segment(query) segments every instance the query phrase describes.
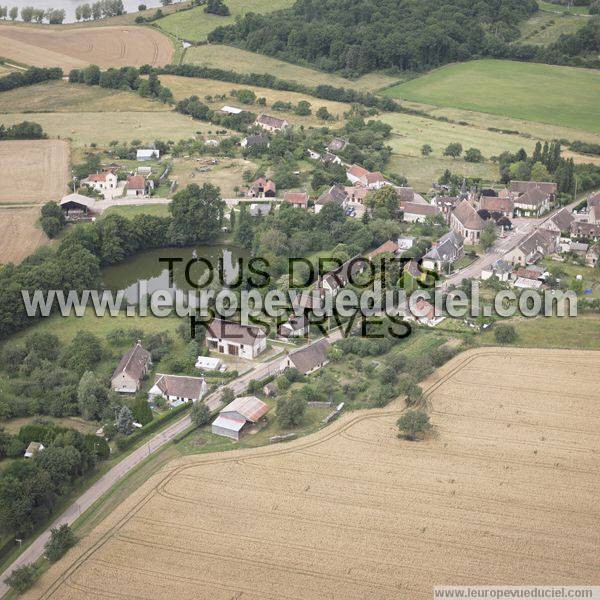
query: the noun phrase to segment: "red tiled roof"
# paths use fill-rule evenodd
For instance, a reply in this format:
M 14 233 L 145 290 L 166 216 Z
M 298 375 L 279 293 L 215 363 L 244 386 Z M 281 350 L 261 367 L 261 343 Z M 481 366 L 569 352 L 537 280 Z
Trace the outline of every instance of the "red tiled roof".
M 126 185 L 127 189 L 145 190 L 146 179 L 141 175 L 128 176 Z
M 284 201 L 293 204 L 299 204 L 303 205 L 307 204 L 308 200 L 308 194 L 305 192 L 290 192 L 286 191 L 284 194 Z

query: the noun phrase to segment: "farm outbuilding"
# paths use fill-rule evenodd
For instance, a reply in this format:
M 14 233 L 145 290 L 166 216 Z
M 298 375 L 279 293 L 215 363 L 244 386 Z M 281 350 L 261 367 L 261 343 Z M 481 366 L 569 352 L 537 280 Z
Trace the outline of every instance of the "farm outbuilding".
M 254 396 L 246 396 L 237 398 L 221 410 L 219 415 L 216 420 L 212 423 L 212 433 L 233 439 L 237 441 L 240 437 L 246 427 L 255 423 L 262 419 L 269 410 L 269 406 Z

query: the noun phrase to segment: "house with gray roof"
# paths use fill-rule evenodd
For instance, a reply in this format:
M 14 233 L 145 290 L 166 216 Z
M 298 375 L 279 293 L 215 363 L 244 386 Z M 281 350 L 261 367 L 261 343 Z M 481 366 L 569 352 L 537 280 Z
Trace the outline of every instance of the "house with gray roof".
M 463 200 L 450 215 L 450 226 L 453 231 L 463 236 L 466 242 L 473 245 L 477 244 L 485 227 L 485 222 L 479 215 L 474 207 L 467 200 Z
M 212 433 L 233 439 L 238 441 L 245 430 L 262 419 L 269 410 L 269 406 L 254 396 L 239 397 L 235 399 L 221 410 L 219 415 L 212 424 Z
M 454 231 L 450 231 L 433 244 L 431 249 L 424 255 L 422 264 L 425 269 L 434 270 L 441 273 L 446 271 L 452 264 L 461 259 L 464 255 L 464 239 L 461 235 Z
M 154 384 L 148 393 L 150 401 L 154 401 L 155 397 L 162 397 L 173 407 L 179 406 L 180 404 L 199 401 L 208 391 L 208 387 L 204 378 L 198 377 L 179 375 L 161 374 L 157 374 Z
M 219 319 L 214 319 L 206 328 L 205 342 L 209 349 L 213 351 L 232 356 L 237 356 L 252 360 L 267 348 L 267 337 L 265 331 L 261 328 L 257 326 L 247 326 L 236 322 Z
M 111 378 L 111 386 L 113 390 L 122 393 L 135 393 L 139 390 L 141 381 L 148 372 L 152 365 L 151 354 L 142 347 L 141 341 L 138 340 L 134 346 L 122 357 Z
M 294 368 L 306 375 L 320 368 L 329 362 L 327 351 L 330 346 L 330 342 L 324 338 L 290 353 L 280 362 L 279 369 L 282 373 L 286 368 Z

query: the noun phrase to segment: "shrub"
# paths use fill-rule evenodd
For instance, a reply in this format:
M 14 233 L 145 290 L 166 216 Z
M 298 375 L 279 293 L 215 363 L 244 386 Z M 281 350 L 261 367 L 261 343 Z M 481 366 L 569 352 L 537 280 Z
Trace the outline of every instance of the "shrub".
M 190 413 L 192 422 L 198 427 L 201 427 L 207 424 L 210 420 L 211 414 L 209 409 L 204 402 L 198 401 L 192 405 L 191 413 Z
M 432 427 L 427 413 L 422 410 L 412 409 L 404 412 L 397 421 L 397 425 L 400 431 L 400 436 L 406 439 L 413 441 L 421 434 L 428 432 Z
M 58 560 L 66 553 L 68 549 L 75 545 L 77 540 L 69 525 L 65 523 L 56 528 L 51 528 L 51 536 L 44 546 L 45 550 L 45 556 L 49 561 L 54 562 Z
M 297 425 L 301 422 L 307 406 L 305 400 L 299 395 L 296 394 L 289 399 L 281 398 L 277 404 L 277 417 L 278 421 L 283 428 L 290 428 Z
M 496 326 L 494 332 L 494 336 L 496 341 L 501 344 L 510 344 L 514 342 L 517 338 L 517 334 L 515 328 L 511 325 L 504 324 L 500 324 Z
M 37 570 L 33 564 L 27 564 L 12 571 L 10 575 L 4 581 L 7 585 L 19 594 L 24 592 L 31 587 L 37 578 L 38 573 Z

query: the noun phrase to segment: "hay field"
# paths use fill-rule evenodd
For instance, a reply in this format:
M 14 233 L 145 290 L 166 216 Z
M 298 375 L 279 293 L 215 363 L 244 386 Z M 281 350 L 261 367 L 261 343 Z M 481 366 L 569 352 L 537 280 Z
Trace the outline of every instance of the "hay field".
M 244 108 L 256 113 L 267 112 L 276 116 L 282 115 L 292 123 L 318 126 L 322 126 L 324 122 L 316 118 L 314 114 L 319 107 L 326 106 L 329 112 L 339 118 L 343 120 L 343 113 L 350 109 L 350 105 L 346 103 L 319 99 L 305 94 L 293 92 L 275 90 L 254 86 L 243 85 L 215 80 L 167 75 L 160 76 L 161 83 L 171 89 L 176 101 L 191 95 L 197 95 L 202 101 L 206 95 L 227 95 L 227 100 L 209 103 L 212 108 L 219 108 L 226 104 L 230 104 Z M 286 111 L 270 111 L 270 107 L 275 101 L 290 102 L 295 105 L 303 99 L 310 103 L 313 114 L 305 118 Z M 236 99 L 229 96 L 230 92 L 234 90 L 246 89 L 254 91 L 257 97 L 266 97 L 267 106 L 263 107 L 256 104 L 252 105 L 242 105 Z
M 67 183 L 69 176 L 69 148 L 66 142 L 59 140 L 33 140 L 29 141 L 4 141 L 0 142 L 0 203 L 14 203 L 18 204 L 35 203 L 44 203 L 51 200 L 58 201 L 66 191 Z M 22 117 L 15 122 L 26 120 Z M 9 118 L 7 124 L 12 124 Z
M 6 126 L 26 120 L 33 121 L 40 124 L 49 136 L 72 140 L 77 147 L 91 144 L 106 145 L 112 140 L 127 141 L 138 139 L 144 142 L 150 142 L 156 139 L 172 140 L 176 141 L 193 137 L 196 131 L 204 132 L 215 129 L 209 124 L 203 123 L 175 112 L 152 111 L 154 112 L 120 112 L 112 115 L 103 112 L 51 113 L 15 113 L 3 116 L 2 121 Z
M 0 206 L 0 264 L 19 263 L 41 246 L 49 242 L 48 238 L 37 225 L 41 210 L 37 207 L 20 208 L 20 207 Z
M 112 112 L 135 111 L 167 111 L 172 109 L 167 105 L 141 97 L 135 93 L 79 84 L 71 84 L 65 81 L 53 81 L 32 86 L 17 88 L 0 94 L 0 113 L 25 112 Z
M 384 91 L 390 97 L 446 107 L 459 108 L 574 128 L 600 133 L 600 104 L 597 100 L 600 93 L 600 74 L 596 70 L 501 60 L 477 60 L 446 66 Z
M 310 86 L 329 85 L 366 91 L 374 91 L 397 83 L 398 79 L 376 72 L 367 74 L 355 80 L 346 79 L 337 75 L 297 65 L 257 53 L 229 46 L 217 44 L 211 44 L 187 48 L 183 62 L 193 64 L 231 70 L 241 73 L 250 73 L 269 74 L 288 81 L 294 81 Z
M 523 43 L 539 45 L 546 45 L 556 41 L 563 34 L 572 34 L 586 23 L 586 18 L 580 15 L 575 15 L 567 13 L 561 14 L 540 10 L 524 22 L 520 27 L 521 34 L 519 41 Z
M 251 0 L 228 0 L 227 5 L 230 10 L 230 16 L 221 16 L 204 12 L 204 7 L 200 6 L 188 10 L 175 12 L 154 22 L 159 28 L 179 38 L 193 42 L 205 41 L 209 33 L 218 27 L 228 25 L 235 22 L 236 17 L 241 16 L 249 12 L 260 13 L 268 13 L 279 9 L 288 8 L 293 4 L 293 0 Z
M 397 439 L 395 425 L 401 405 L 350 414 L 315 435 L 277 447 L 190 457 L 166 465 L 62 560 L 53 566 L 24 597 L 63 600 L 106 598 L 256 599 L 431 599 L 433 585 L 595 584 L 600 568 L 599 483 L 598 388 L 594 371 L 600 363 L 599 352 L 506 349 L 470 350 L 447 364 L 426 382 L 436 434 L 426 441 L 413 443 Z
M 2 25 L 0 29 L 0 55 L 25 64 L 43 67 L 61 67 L 65 70 L 83 67 L 93 63 L 103 68 L 129 66 L 139 66 L 146 64 L 161 66 L 170 63 L 175 51 L 169 39 L 158 31 L 146 27 L 124 26 L 52 29 Z

